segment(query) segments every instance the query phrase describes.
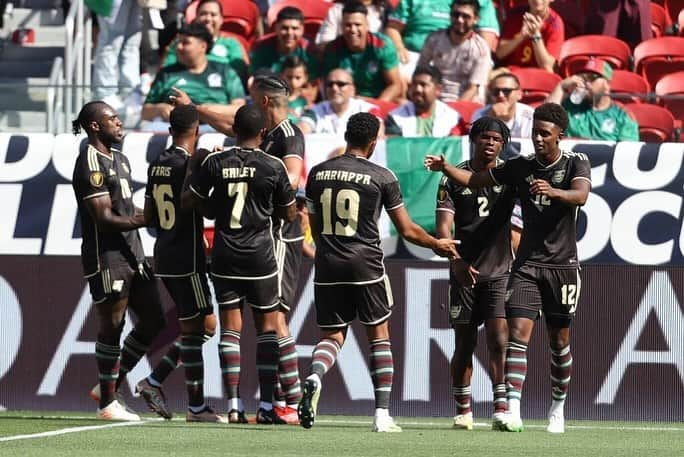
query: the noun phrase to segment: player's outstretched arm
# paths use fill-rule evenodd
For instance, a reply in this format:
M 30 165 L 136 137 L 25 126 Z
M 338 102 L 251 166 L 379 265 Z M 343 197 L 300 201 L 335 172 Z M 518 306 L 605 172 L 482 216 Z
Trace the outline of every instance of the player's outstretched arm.
M 96 223 L 98 230 L 105 232 L 111 232 L 116 233 L 126 231 L 134 230 L 145 226 L 145 222 L 144 215 L 140 212 L 136 211 L 134 216 L 122 216 L 115 214 L 112 210 L 111 200 L 109 195 L 103 195 L 91 198 L 85 200 L 86 207 Z
M 424 166 L 429 170 L 434 171 L 440 171 L 460 186 L 475 188 L 489 187 L 496 184 L 489 172 L 485 170 L 475 173 L 456 167 L 448 163 L 443 155 L 438 156 L 432 155 L 426 155 L 424 162 Z
M 202 104 L 196 106 L 201 122 L 206 123 L 219 132 L 229 136 L 235 136 L 234 132 L 232 128 L 236 112 L 244 103 L 238 104 L 221 105 L 217 104 Z M 173 106 L 191 104 L 192 102 L 188 95 L 180 89 L 173 87 L 169 99 Z
M 452 258 L 456 257 L 458 254 L 456 250 L 457 241 L 450 238 L 445 238 L 437 239 L 429 235 L 424 229 L 413 222 L 404 205 L 387 212 L 400 235 L 408 241 L 414 244 L 431 249 L 438 255 L 443 257 Z
M 569 206 L 583 206 L 586 202 L 592 185 L 588 179 L 580 178 L 576 178 L 571 183 L 570 189 L 565 190 L 552 187 L 547 181 L 539 179 L 533 180 L 530 184 L 530 193 L 534 195 L 544 195 L 553 200 L 556 200 Z

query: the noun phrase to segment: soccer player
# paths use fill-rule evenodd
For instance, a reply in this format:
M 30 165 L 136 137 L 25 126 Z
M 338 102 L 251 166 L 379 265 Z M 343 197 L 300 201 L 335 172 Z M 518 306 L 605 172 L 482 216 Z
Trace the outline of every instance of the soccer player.
M 495 186 L 476 189 L 460 186 L 445 176 L 441 180 L 437 195 L 436 227 L 437 237 L 449 237 L 455 227 L 454 238 L 462 241 L 458 249 L 460 257 L 450 261 L 449 317 L 455 336 L 455 348 L 451 363 L 452 393 L 456 402 L 457 413 L 454 419 L 454 428 L 472 430 L 473 423 L 471 396 L 472 357 L 477 341 L 478 326 L 484 322 L 489 353 L 489 375 L 492 382 L 494 402 L 493 427 L 498 428 L 506 408 L 506 388 L 504 378 L 504 364 L 507 334 L 504 303 L 507 282 L 513 258 L 511 247 L 511 216 L 514 205 L 513 189 L 509 186 Z M 501 120 L 484 116 L 473 123 L 469 134 L 474 154 L 472 159 L 459 164 L 457 168 L 475 172 L 492 169 L 502 162 L 497 158 L 510 139 L 509 129 Z
M 438 255 L 451 257 L 456 255 L 456 241 L 450 238 L 434 239 L 411 220 L 404 205 L 397 178 L 391 171 L 369 161 L 376 144 L 380 122 L 373 114 L 357 113 L 349 118 L 345 135 L 347 145 L 345 153 L 315 166 L 309 175 L 306 192 L 312 230 L 317 250 L 315 258 L 315 302 L 318 325 L 321 329 L 322 337 L 313 351 L 310 373 L 304 383 L 303 396 L 298 409 L 300 424 L 309 429 L 314 423 L 323 376 L 333 365 L 344 342 L 349 325 L 357 318 L 366 328 L 370 351 L 370 370 L 375 392 L 376 407 L 373 432 L 400 432 L 401 428 L 395 424 L 388 411 L 393 377 L 393 365 L 388 322 L 393 304 L 390 285 L 385 272 L 377 222 L 382 208 L 386 210 L 401 236 L 412 243 L 433 249 Z
M 85 277 L 88 281 L 99 324 L 95 353 L 99 376 L 99 389 L 95 389 L 99 403 L 97 418 L 107 420 L 140 421 L 139 416 L 126 410 L 117 397 L 116 392 L 125 376 L 147 351 L 151 343 L 165 325 L 161 301 L 152 270 L 146 261 L 137 228 L 145 226 L 143 213 L 133 206 L 130 165 L 126 156 L 112 146 L 123 141 L 122 123 L 115 111 L 104 102 L 96 101 L 85 104 L 72 124 L 75 135 L 84 129 L 88 137 L 88 145 L 77 157 L 72 180 L 79 211 L 83 241 L 81 258 Z M 139 321 L 125 339 L 122 352 L 120 340 L 127 308 L 133 309 Z
M 277 335 L 279 299 L 278 292 L 278 268 L 273 231 L 273 216 L 292 221 L 295 216 L 295 199 L 286 168 L 282 161 L 259 150 L 266 127 L 266 117 L 257 105 L 247 105 L 237 111 L 233 128 L 237 136 L 235 147 L 209 154 L 202 162 L 198 170 L 189 177 L 189 192 L 185 192 L 195 208 L 203 201 L 216 218 L 211 274 L 220 310 L 221 331 L 221 360 L 223 373 L 232 373 L 235 368 L 231 363 L 235 358 L 224 357 L 225 340 L 229 335 L 239 340 L 242 323 L 241 309 L 246 302 L 251 307 L 257 332 L 256 359 L 261 398 L 256 419 L 259 424 L 285 423 L 273 410 L 273 397 L 277 376 L 279 349 Z M 227 387 L 231 410 L 236 409 L 237 386 L 230 383 Z M 238 411 L 230 411 L 231 416 Z
M 585 204 L 591 187 L 591 168 L 587 155 L 563 151 L 558 146 L 568 123 L 568 115 L 561 106 L 553 103 L 545 103 L 536 108 L 534 112 L 532 138 L 535 154 L 531 157 L 520 157 L 510 160 L 501 166 L 475 173 L 446 164 L 444 157 L 426 156 L 425 166 L 434 171 L 441 171 L 459 185 L 478 188 L 504 184 L 515 187 L 522 206 L 523 225 L 522 236 L 507 291 L 506 313 L 509 330 L 505 367 L 508 407 L 504 420 L 505 430 L 517 432 L 524 430 L 519 409 L 527 369 L 527 348 L 535 322 L 541 311 L 544 315 L 550 344 L 551 362 L 552 405 L 549 411 L 547 432 L 564 433 L 564 405 L 571 377 L 572 359 L 570 348 L 570 326 L 579 300 L 580 280 L 576 241 L 576 219 L 579 207 Z
M 205 402 L 203 389 L 204 377 L 204 366 L 202 347 L 207 338 L 212 336 L 216 325 L 206 274 L 206 262 L 203 243 L 203 218 L 196 210 L 183 210 L 181 198 L 185 176 L 195 167 L 189 161 L 196 162 L 201 159 L 201 154 L 194 154 L 199 132 L 199 117 L 195 105 L 182 105 L 173 109 L 170 114 L 170 132 L 174 142 L 149 166 L 144 212 L 146 225 L 155 227 L 157 231 L 154 255 L 156 275 L 160 276 L 176 306 L 181 333 L 180 344 L 173 346 L 167 355 L 169 361 L 163 360 L 151 376 L 138 383 L 137 388 L 143 396 L 157 395 L 162 381 L 156 372 L 176 366 L 178 356 L 185 369 L 185 382 L 189 400 L 186 418 L 187 422 L 228 422 L 226 417 L 215 413 Z
M 304 235 L 301 228 L 301 217 L 298 213 L 294 222 L 277 221 L 275 236 L 276 240 L 276 258 L 278 262 L 279 295 L 281 302 L 278 315 L 278 341 L 280 354 L 278 372 L 279 382 L 276 391 L 276 414 L 288 423 L 298 423 L 297 408 L 301 395 L 297 353 L 294 339 L 290 333 L 286 318 L 287 313 L 291 312 L 294 306 L 303 252 Z M 300 129 L 288 119 L 288 100 L 290 89 L 287 83 L 279 77 L 266 75 L 255 78 L 251 91 L 255 103 L 265 115 L 268 132 L 264 137 L 260 147 L 265 152 L 283 161 L 287 169 L 292 189 L 296 192 L 304 169 L 304 137 Z

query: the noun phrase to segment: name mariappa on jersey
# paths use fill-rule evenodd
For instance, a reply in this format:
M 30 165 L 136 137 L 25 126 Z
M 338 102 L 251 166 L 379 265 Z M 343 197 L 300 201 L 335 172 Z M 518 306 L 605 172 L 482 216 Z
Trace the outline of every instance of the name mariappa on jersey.
M 323 171 L 318 171 L 315 176 L 315 180 L 319 181 L 330 180 L 336 180 L 348 182 L 363 183 L 361 184 L 371 185 L 371 176 L 367 174 L 338 170 L 325 170 Z

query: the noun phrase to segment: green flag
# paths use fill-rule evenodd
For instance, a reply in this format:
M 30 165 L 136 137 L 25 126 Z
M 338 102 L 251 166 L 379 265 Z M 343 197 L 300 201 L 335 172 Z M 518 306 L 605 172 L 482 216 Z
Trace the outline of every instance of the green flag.
M 452 164 L 457 164 L 468 158 L 468 151 L 462 151 L 462 140 L 458 137 L 446 137 L 444 138 L 391 138 L 386 141 L 386 159 L 387 167 L 395 173 L 399 181 L 407 210 L 413 220 L 429 232 L 434 233 L 435 229 L 436 192 L 442 174 L 428 171 L 423 167 L 423 161 L 426 154 L 445 155 L 447 161 Z M 397 235 L 393 225 L 391 231 L 392 235 Z
M 113 0 L 84 0 L 85 5 L 92 11 L 98 15 L 104 17 L 109 17 L 112 11 L 113 5 Z

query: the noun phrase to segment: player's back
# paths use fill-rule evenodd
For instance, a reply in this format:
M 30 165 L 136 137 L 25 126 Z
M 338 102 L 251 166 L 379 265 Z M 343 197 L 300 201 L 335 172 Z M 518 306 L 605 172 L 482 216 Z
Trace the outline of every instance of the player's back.
M 382 207 L 391 210 L 404 205 L 396 176 L 389 170 L 350 153 L 346 153 L 315 166 L 309 174 L 306 193 L 311 218 L 316 222 L 312 226 L 320 232 L 315 235 L 317 245 L 315 282 L 319 284 L 334 283 L 362 284 L 381 280 L 384 275 L 383 255 L 377 223 Z
M 276 206 L 286 206 L 295 201 L 284 164 L 278 159 L 269 155 L 258 149 L 231 147 L 226 150 L 209 154 L 202 163 L 199 171 L 193 179 L 192 190 L 202 197 L 209 199 L 209 204 L 216 217 L 214 244 L 212 254 L 212 274 L 240 278 L 252 278 L 271 275 L 277 271 L 274 250 L 274 243 L 271 218 Z M 213 187 L 213 192 L 209 197 L 209 192 Z
M 145 196 L 154 200 L 157 211 L 158 222 L 157 229 L 157 237 L 154 250 L 155 271 L 158 276 L 179 276 L 206 271 L 203 241 L 203 224 L 202 217 L 195 211 L 184 211 L 181 207 L 181 193 L 190 155 L 183 149 L 173 145 L 162 152 L 158 158 L 151 163 L 148 172 L 148 181 Z

